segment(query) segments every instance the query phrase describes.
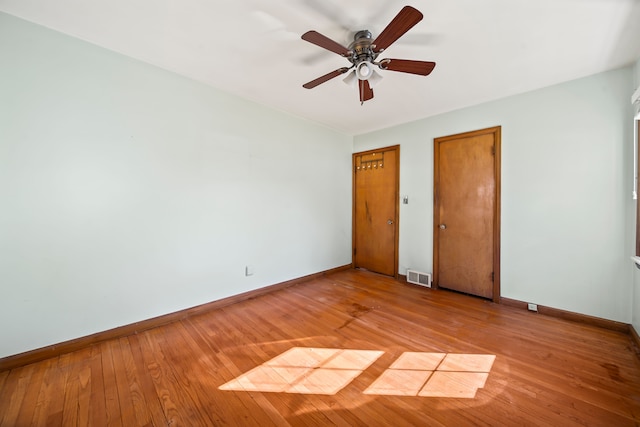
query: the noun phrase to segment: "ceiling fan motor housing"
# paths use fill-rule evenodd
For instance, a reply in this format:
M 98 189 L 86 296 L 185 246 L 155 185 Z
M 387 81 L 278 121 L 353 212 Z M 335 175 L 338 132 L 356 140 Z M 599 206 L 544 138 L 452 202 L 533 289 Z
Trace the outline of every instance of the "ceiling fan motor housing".
M 371 32 L 367 30 L 362 30 L 355 33 L 353 42 L 349 45 L 349 49 L 352 53 L 352 56 L 348 59 L 354 64 L 356 76 L 361 80 L 367 80 L 374 74 L 374 61 L 378 54 L 373 51 L 372 44 L 373 41 Z

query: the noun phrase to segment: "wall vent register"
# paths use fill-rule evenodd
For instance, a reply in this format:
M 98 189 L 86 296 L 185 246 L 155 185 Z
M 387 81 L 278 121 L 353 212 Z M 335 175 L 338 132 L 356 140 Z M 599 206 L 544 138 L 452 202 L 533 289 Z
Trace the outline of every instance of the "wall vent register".
M 408 269 L 407 272 L 407 282 L 414 284 L 423 286 L 431 288 L 432 279 L 431 274 Z

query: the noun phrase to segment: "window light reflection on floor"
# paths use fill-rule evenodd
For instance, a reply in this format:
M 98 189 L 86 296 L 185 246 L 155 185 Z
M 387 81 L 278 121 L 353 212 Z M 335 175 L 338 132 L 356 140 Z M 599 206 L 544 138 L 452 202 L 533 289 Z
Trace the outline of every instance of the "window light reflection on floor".
M 380 351 L 295 347 L 270 360 L 220 387 L 221 390 L 229 390 L 298 393 L 305 394 L 320 394 L 331 395 L 337 393 L 359 375 L 385 352 Z
M 345 387 L 380 357 L 385 352 L 372 350 L 361 350 L 326 348 L 314 348 L 294 347 L 220 387 L 221 390 L 272 392 L 333 395 Z M 365 390 L 363 394 L 378 395 L 466 398 L 474 398 L 478 389 L 484 387 L 496 355 L 413 352 L 405 352 Z
M 430 353 L 405 352 L 370 386 L 364 392 L 365 394 L 376 395 L 388 395 L 463 398 L 474 398 L 478 389 L 483 388 L 495 359 L 495 355 L 474 354 Z

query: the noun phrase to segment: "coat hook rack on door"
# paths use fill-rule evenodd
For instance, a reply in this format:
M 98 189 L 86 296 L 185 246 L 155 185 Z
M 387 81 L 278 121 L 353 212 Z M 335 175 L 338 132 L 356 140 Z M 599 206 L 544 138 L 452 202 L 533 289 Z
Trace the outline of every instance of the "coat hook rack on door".
M 374 170 L 380 168 L 384 168 L 384 152 L 379 153 L 364 154 L 356 157 L 356 171 Z

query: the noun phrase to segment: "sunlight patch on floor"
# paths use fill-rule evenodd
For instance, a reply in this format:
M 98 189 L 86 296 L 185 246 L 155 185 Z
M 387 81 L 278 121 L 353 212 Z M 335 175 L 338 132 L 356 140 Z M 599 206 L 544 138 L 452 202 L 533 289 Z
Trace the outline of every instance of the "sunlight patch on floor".
M 294 347 L 218 388 L 224 390 L 334 395 L 344 388 L 377 360 L 385 352 L 381 351 L 325 348 L 314 348 Z M 495 355 L 415 352 L 405 352 L 365 390 L 364 394 L 379 395 L 466 398 L 474 398 L 478 389 L 483 388 L 495 359 Z
M 365 394 L 376 395 L 389 395 L 435 397 L 464 398 L 474 398 L 478 389 L 483 388 L 495 359 L 495 355 L 430 353 L 405 352 L 369 387 L 364 392 Z
M 385 352 L 381 351 L 294 347 L 220 387 L 221 390 L 251 391 L 333 395 L 343 388 L 359 375 Z

